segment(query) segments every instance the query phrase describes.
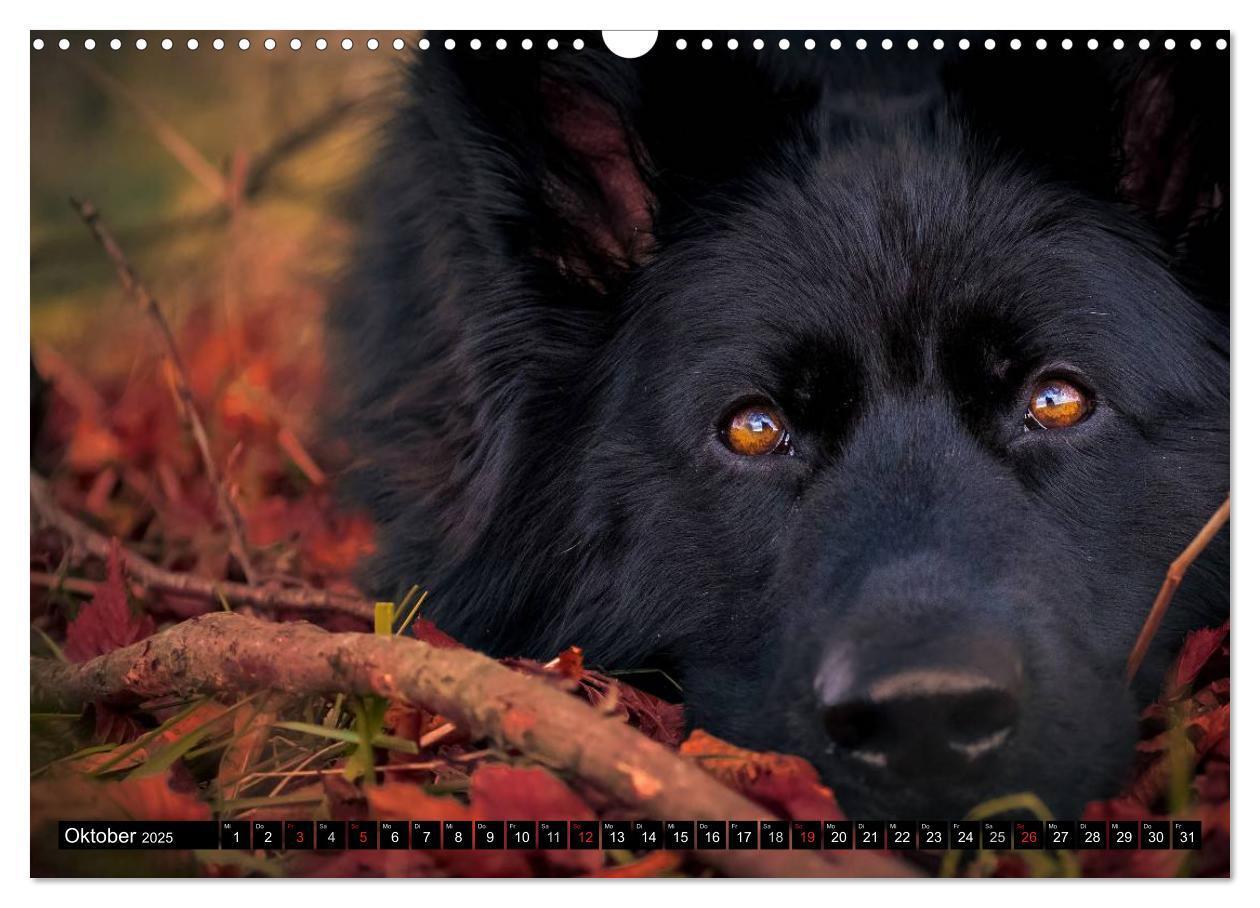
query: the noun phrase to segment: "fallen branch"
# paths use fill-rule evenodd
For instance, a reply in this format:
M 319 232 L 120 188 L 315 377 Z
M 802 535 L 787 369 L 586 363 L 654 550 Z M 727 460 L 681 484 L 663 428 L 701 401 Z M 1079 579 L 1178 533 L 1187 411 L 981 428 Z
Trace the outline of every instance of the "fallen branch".
M 218 613 L 193 618 L 138 643 L 81 664 L 65 664 L 46 659 L 31 660 L 31 701 L 33 710 L 76 711 L 98 701 L 140 701 L 174 693 L 239 696 L 262 690 L 276 690 L 299 696 L 345 693 L 380 696 L 441 713 L 473 735 L 522 751 L 543 764 L 577 778 L 645 816 L 754 819 L 769 818 L 768 812 L 704 773 L 701 769 L 623 723 L 541 680 L 516 672 L 477 652 L 460 648 L 437 649 L 419 640 L 381 635 L 327 632 L 305 622 L 273 624 L 236 614 Z M 695 857 L 730 875 L 773 876 L 912 876 L 909 865 L 882 855 L 833 852 L 697 851 Z
M 139 279 L 122 250 L 102 222 L 96 208 L 88 201 L 80 202 L 72 199 L 72 204 L 112 262 L 122 285 L 154 322 L 162 339 L 164 357 L 169 366 L 181 417 L 192 433 L 208 481 L 215 493 L 220 512 L 228 529 L 230 547 L 248 583 L 253 584 L 256 577 L 245 545 L 242 520 L 222 480 L 210 447 L 208 434 L 196 406 L 173 332 L 158 303 Z
M 257 586 L 226 581 L 217 581 L 184 573 L 168 571 L 130 550 L 124 550 L 126 569 L 129 576 L 147 589 L 200 599 L 217 604 L 221 598 L 234 605 L 245 605 L 267 610 L 284 609 L 307 613 L 328 612 L 346 614 L 370 623 L 374 615 L 374 604 L 353 596 L 306 588 L 289 588 L 268 584 Z M 35 473 L 31 473 L 31 502 L 36 515 L 46 524 L 66 535 L 75 546 L 102 560 L 108 559 L 111 541 L 61 509 L 56 503 L 46 481 Z
M 1171 564 L 1142 629 L 1130 654 L 1127 665 L 1127 681 L 1132 682 L 1160 626 L 1175 593 L 1188 569 L 1229 519 L 1230 509 L 1230 497 L 1225 500 L 1186 548 Z

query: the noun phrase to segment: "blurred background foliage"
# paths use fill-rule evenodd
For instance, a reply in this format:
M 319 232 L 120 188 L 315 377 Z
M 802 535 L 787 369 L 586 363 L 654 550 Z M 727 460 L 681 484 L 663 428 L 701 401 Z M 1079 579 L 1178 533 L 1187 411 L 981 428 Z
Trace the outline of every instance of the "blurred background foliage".
M 321 297 L 343 254 L 353 213 L 353 178 L 372 149 L 374 131 L 409 52 L 392 48 L 396 36 L 414 49 L 416 35 L 380 34 L 376 51 L 365 47 L 367 35 L 353 33 L 354 49 L 342 50 L 340 33 L 223 33 L 225 48 L 213 50 L 215 33 L 69 33 L 70 49 L 57 48 L 60 32 L 31 54 L 31 264 L 32 341 L 106 369 L 111 351 L 123 360 L 130 351 L 105 349 L 138 316 L 119 288 L 113 270 L 67 200 L 89 198 L 96 205 L 132 261 L 177 325 L 200 305 L 211 305 L 215 319 L 231 319 L 249 304 L 291 305 L 294 317 L 310 314 L 299 299 Z M 315 38 L 327 39 L 327 50 L 316 50 Z M 189 36 L 199 40 L 196 51 L 185 47 Z M 237 47 L 241 36 L 251 41 L 248 51 Z M 169 51 L 160 46 L 166 35 L 175 43 Z M 89 36 L 97 42 L 93 51 L 82 47 Z M 294 37 L 303 42 L 300 51 L 289 48 Z M 108 46 L 115 36 L 123 43 L 117 51 Z M 277 42 L 273 50 L 263 47 L 268 36 Z

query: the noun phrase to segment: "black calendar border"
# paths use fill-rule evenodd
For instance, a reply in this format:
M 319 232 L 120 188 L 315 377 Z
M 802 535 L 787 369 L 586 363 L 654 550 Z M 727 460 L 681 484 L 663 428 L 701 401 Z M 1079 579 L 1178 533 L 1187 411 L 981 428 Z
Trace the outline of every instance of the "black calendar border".
M 58 848 L 65 850 L 303 850 L 322 851 L 404 849 L 463 850 L 743 850 L 902 850 L 911 851 L 1130 850 L 1199 850 L 1202 846 L 1202 820 L 1159 817 L 1058 820 L 988 818 L 956 820 L 783 819 L 751 818 L 744 820 L 688 819 L 470 819 L 466 820 L 402 819 L 138 821 L 66 820 L 58 822 Z

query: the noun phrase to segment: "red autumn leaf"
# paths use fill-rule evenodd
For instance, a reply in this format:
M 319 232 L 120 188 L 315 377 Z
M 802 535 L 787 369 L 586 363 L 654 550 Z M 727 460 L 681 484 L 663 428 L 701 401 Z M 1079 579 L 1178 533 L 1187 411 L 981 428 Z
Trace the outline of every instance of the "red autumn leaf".
M 489 764 L 476 770 L 469 781 L 469 805 L 452 798 L 429 795 L 421 786 L 392 782 L 369 789 L 366 794 L 373 816 L 384 819 L 410 819 L 422 816 L 429 819 L 473 821 L 477 819 L 546 820 L 595 819 L 594 811 L 563 782 L 545 769 Z M 431 866 L 383 865 L 361 869 L 373 875 L 426 875 L 430 873 L 464 876 L 526 876 L 542 871 L 565 874 L 586 874 L 598 869 L 604 861 L 601 852 L 500 850 L 467 852 L 449 851 L 434 852 Z
M 345 879 L 382 878 L 411 878 L 449 875 L 440 870 L 436 852 L 417 850 L 379 849 L 374 851 L 362 850 L 346 850 L 331 855 L 321 854 L 308 857 L 297 864 L 294 875 L 305 877 Z
M 694 760 L 707 772 L 741 793 L 779 815 L 791 819 L 839 819 L 842 815 L 832 791 L 822 784 L 816 771 L 806 760 L 794 755 L 749 751 L 728 743 L 701 730 L 696 730 L 681 744 L 680 753 Z
M 221 721 L 225 722 L 226 707 L 214 700 L 207 700 L 197 705 L 181 718 L 173 722 L 162 731 L 146 741 L 142 747 L 126 748 L 126 753 L 122 754 L 108 751 L 92 753 L 72 761 L 70 765 L 84 772 L 94 772 L 108 764 L 111 771 L 120 772 L 137 767 L 158 751 L 193 732 Z
M 473 809 L 452 798 L 430 795 L 420 787 L 405 783 L 391 782 L 367 790 L 366 794 L 373 816 L 383 819 L 409 820 L 418 817 L 434 820 L 474 820 L 478 815 Z M 443 850 L 433 853 L 437 869 L 445 875 L 481 877 L 520 876 L 531 876 L 531 862 L 526 852 L 511 850 L 481 850 L 465 851 Z
M 411 632 L 414 637 L 436 648 L 461 648 L 462 644 L 441 630 L 432 622 L 427 619 L 416 617 L 411 626 Z
M 601 869 L 590 875 L 601 878 L 626 879 L 652 878 L 661 877 L 677 871 L 683 862 L 683 854 L 677 851 L 656 851 L 648 853 L 643 857 L 625 864 L 617 865 Z
M 538 767 L 516 767 L 503 764 L 486 764 L 475 771 L 470 780 L 470 797 L 473 806 L 482 817 L 500 817 L 527 820 L 576 819 L 595 819 L 595 813 L 566 784 L 550 772 Z
M 583 673 L 578 690 L 591 704 L 604 711 L 620 715 L 626 722 L 654 740 L 671 747 L 677 746 L 683 741 L 685 726 L 684 706 L 673 704 L 599 672 L 588 670 Z
M 100 781 L 83 774 L 60 775 L 39 780 L 31 784 L 31 807 L 32 825 L 67 818 L 113 820 L 206 820 L 212 818 L 209 806 L 192 794 L 177 790 L 172 785 L 172 773 L 107 781 Z
M 112 743 L 117 744 L 127 744 L 137 739 L 145 730 L 144 726 L 130 715 L 119 711 L 104 703 L 95 703 L 93 707 L 94 719 L 94 729 L 92 740 L 94 744 Z
M 684 706 L 673 704 L 603 673 L 582 667 L 583 653 L 579 647 L 571 647 L 546 664 L 524 658 L 506 658 L 500 660 L 501 664 L 521 672 L 546 679 L 567 692 L 578 694 L 606 714 L 617 715 L 630 725 L 654 740 L 671 747 L 677 746 L 683 740 L 685 727 Z
M 1190 805 L 1167 819 L 1200 819 L 1203 824 L 1202 850 L 1186 852 L 1152 850 L 1083 852 L 1079 856 L 1085 876 L 1128 877 L 1166 877 L 1188 872 L 1195 875 L 1227 875 L 1229 871 L 1229 735 L 1230 725 L 1229 622 L 1220 627 L 1190 633 L 1168 674 L 1163 697 L 1142 712 L 1143 739 L 1137 744 L 1137 756 L 1129 784 L 1119 797 L 1089 804 L 1083 814 L 1086 819 L 1158 819 L 1172 801 L 1175 765 L 1186 765 L 1193 775 L 1188 790 L 1177 793 L 1179 798 L 1190 797 Z
M 81 662 L 142 640 L 155 632 L 155 626 L 151 617 L 134 613 L 128 602 L 120 544 L 116 537 L 112 542 L 106 579 L 98 588 L 93 598 L 67 626 L 64 653 L 72 661 Z
M 583 651 L 580 647 L 570 646 L 554 659 L 543 666 L 548 671 L 572 681 L 579 681 L 584 674 Z
M 1170 674 L 1170 688 L 1175 692 L 1183 691 L 1197 679 L 1208 663 L 1215 656 L 1228 656 L 1228 642 L 1230 630 L 1230 624 L 1227 620 L 1221 627 L 1198 630 L 1188 635 Z

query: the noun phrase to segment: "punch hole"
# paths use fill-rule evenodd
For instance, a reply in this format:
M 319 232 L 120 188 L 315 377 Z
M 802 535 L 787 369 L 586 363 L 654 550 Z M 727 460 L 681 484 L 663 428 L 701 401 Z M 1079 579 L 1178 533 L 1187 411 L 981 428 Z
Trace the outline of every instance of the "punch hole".
M 1022 42 L 1017 38 L 1013 38 L 1010 42 L 1010 48 L 1013 50 L 1020 50 L 1022 46 Z
M 547 42 L 548 49 L 553 51 L 558 49 L 559 43 L 556 38 L 550 38 Z
M 881 43 L 881 47 L 885 50 L 891 50 L 893 42 L 890 38 L 884 38 Z
M 784 38 L 780 40 L 778 45 L 780 50 L 787 51 L 790 47 L 790 42 L 788 38 Z
M 199 47 L 199 41 L 195 38 L 189 38 L 186 43 L 187 49 L 191 51 L 196 51 Z
M 1039 50 L 1044 50 L 1048 47 L 1046 39 L 1040 37 L 1036 42 L 1036 48 Z
M 171 38 L 164 38 L 161 43 L 163 50 L 169 51 L 173 48 L 174 44 Z
M 709 38 L 702 39 L 701 45 L 702 49 L 706 51 L 712 49 L 713 45 L 713 41 Z
M 147 40 L 143 38 L 136 39 L 135 45 L 136 49 L 141 50 L 145 50 L 147 47 Z
M 687 46 L 687 42 L 684 38 L 678 38 L 675 44 L 677 50 L 685 50 Z
M 1064 38 L 1061 43 L 1062 50 L 1071 50 L 1073 46 L 1073 41 L 1069 38 Z
M 627 59 L 633 59 L 644 56 L 654 47 L 658 37 L 658 31 L 607 30 L 602 32 L 602 39 L 606 47 L 617 56 Z M 682 50 L 687 46 L 685 39 L 679 38 L 676 44 L 677 49 Z
M 1216 42 L 1216 49 L 1224 51 L 1228 46 L 1228 41 L 1224 38 L 1219 38 Z
M 728 49 L 733 51 L 738 49 L 738 42 L 736 38 L 732 38 L 728 40 L 727 45 Z
M 753 42 L 753 46 L 755 50 L 762 50 L 765 46 L 765 41 L 761 38 L 756 38 Z
M 219 51 L 223 50 L 225 46 L 225 41 L 221 38 L 217 38 L 212 41 L 212 46 L 214 50 Z
M 1123 39 L 1119 38 L 1115 38 L 1113 42 L 1113 48 L 1116 50 L 1122 50 L 1125 45 Z
M 966 38 L 961 38 L 958 45 L 961 50 L 965 50 L 969 49 L 970 45 L 970 41 Z
M 482 45 L 479 38 L 474 38 L 470 40 L 470 48 L 475 51 L 480 49 Z M 375 49 L 374 45 L 375 39 L 369 39 L 368 46 L 371 51 Z
M 69 40 L 65 38 L 59 39 L 58 45 L 59 49 L 63 50 L 68 50 L 70 46 Z
M 1198 50 L 1202 45 L 1201 41 L 1197 38 L 1193 38 L 1190 42 L 1190 46 L 1192 50 Z
M 428 50 L 430 46 L 430 42 L 428 38 L 421 38 L 418 43 L 419 50 Z M 324 39 L 320 39 L 321 41 Z
M 1142 50 L 1146 50 L 1150 48 L 1150 44 L 1149 39 L 1143 38 L 1138 41 L 1138 47 Z
M 856 46 L 858 50 L 865 50 L 867 46 L 867 41 L 863 38 L 859 38 L 856 42 Z
M 238 42 L 238 48 L 243 51 L 247 51 L 250 47 L 250 41 L 246 38 L 241 38 Z
M 276 42 L 274 38 L 266 38 L 263 45 L 266 51 L 270 51 L 274 50 L 276 46 Z
M 943 50 L 945 45 L 943 39 L 938 38 L 933 41 L 933 48 L 938 51 Z
M 45 44 L 42 38 L 35 38 L 32 43 L 32 47 L 36 50 L 41 50 L 44 48 Z
M 500 38 L 496 40 L 495 46 L 498 50 L 502 51 L 507 48 L 507 42 L 505 38 Z
M 841 41 L 837 38 L 833 38 L 830 42 L 830 46 L 832 50 L 839 50 L 841 47 Z
M 444 42 L 444 46 L 447 51 L 452 50 L 456 47 L 456 43 L 453 38 L 449 38 Z
M 918 39 L 912 38 L 907 41 L 907 48 L 912 51 L 917 49 L 919 45 Z
M 296 51 L 300 50 L 302 46 L 302 43 L 300 39 L 295 37 L 290 40 L 290 46 L 291 50 Z
M 573 40 L 572 46 L 574 50 L 579 51 L 583 50 L 585 46 L 583 39 L 577 38 Z
M 1087 47 L 1091 50 L 1095 50 L 1099 47 L 1099 43 L 1097 39 L 1091 38 L 1087 43 Z
M 1175 39 L 1169 38 L 1165 40 L 1164 45 L 1165 49 L 1170 51 L 1175 49 L 1176 44 Z
M 533 45 L 532 39 L 528 38 L 522 39 L 521 45 L 522 49 L 527 50 L 532 49 Z
M 91 50 L 95 49 L 96 44 L 95 40 L 91 38 L 87 38 L 84 42 L 84 46 L 86 50 Z
M 115 38 L 110 41 L 110 45 L 111 50 L 117 51 L 121 49 L 122 45 L 121 39 Z
M 804 46 L 806 50 L 814 50 L 816 46 L 816 41 L 812 38 L 807 38 L 804 42 Z

